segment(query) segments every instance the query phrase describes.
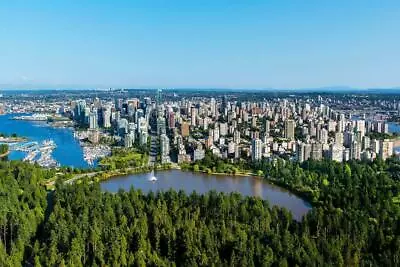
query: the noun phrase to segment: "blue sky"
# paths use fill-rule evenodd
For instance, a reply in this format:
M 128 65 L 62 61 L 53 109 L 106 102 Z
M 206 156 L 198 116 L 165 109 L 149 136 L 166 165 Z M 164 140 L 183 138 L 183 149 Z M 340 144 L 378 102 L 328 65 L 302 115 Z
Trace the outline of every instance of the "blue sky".
M 386 88 L 400 86 L 400 1 L 341 0 L 329 1 L 296 0 L 258 1 L 210 1 L 206 0 L 190 1 L 106 1 L 98 0 L 72 1 L 0 0 L 0 87 L 15 88 L 74 88 L 113 87 L 142 88 L 149 87 L 194 88 L 305 88 L 332 86 L 347 86 L 363 88 Z

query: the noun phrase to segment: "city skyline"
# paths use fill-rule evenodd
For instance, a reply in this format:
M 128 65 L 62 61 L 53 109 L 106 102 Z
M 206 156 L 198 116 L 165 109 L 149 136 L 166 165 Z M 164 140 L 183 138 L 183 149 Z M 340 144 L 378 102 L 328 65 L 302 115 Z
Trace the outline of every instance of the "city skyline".
M 400 4 L 395 1 L 376 2 L 372 1 L 336 1 L 332 3 L 281 1 L 242 3 L 234 1 L 187 3 L 183 1 L 167 3 L 161 1 L 143 2 L 118 1 L 87 1 L 83 4 L 62 2 L 55 3 L 48 1 L 14 1 L 0 4 L 0 58 L 3 63 L 0 67 L 0 87 L 12 89 L 119 88 L 200 88 L 257 89 L 272 88 L 283 89 L 333 87 L 344 86 L 352 88 L 398 88 L 400 84 L 396 71 L 400 55 L 397 48 L 400 43 L 400 38 L 396 33 L 399 23 Z

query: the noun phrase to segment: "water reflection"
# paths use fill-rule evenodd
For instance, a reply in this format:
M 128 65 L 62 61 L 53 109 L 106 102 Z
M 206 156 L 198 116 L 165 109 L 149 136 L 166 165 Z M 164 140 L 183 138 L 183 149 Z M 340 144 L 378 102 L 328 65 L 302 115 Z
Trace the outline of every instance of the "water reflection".
M 116 192 L 120 189 L 128 190 L 132 187 L 139 189 L 146 193 L 152 191 L 165 191 L 171 189 L 182 190 L 189 194 L 195 191 L 198 193 L 205 193 L 211 190 L 228 193 L 233 192 L 237 192 L 247 196 L 257 196 L 267 200 L 273 205 L 284 207 L 291 211 L 295 219 L 299 219 L 311 209 L 310 204 L 286 190 L 274 185 L 268 183 L 260 178 L 213 175 L 198 174 L 176 170 L 156 172 L 157 182 L 152 182 L 148 181 L 150 174 L 151 173 L 122 176 L 110 179 L 101 183 L 101 188 L 106 191 Z

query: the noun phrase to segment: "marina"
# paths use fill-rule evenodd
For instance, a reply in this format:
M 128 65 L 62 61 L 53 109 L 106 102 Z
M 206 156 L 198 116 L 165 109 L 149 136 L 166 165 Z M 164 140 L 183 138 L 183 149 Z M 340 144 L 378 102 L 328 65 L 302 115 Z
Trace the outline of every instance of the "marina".
M 14 133 L 27 139 L 29 141 L 17 142 L 8 142 L 11 151 L 7 158 L 14 160 L 23 160 L 36 145 L 36 148 L 43 146 L 43 142 L 47 140 L 52 140 L 55 146 L 51 150 L 44 148 L 43 153 L 39 153 L 32 159 L 45 166 L 63 166 L 77 168 L 88 168 L 97 166 L 97 160 L 93 161 L 91 166 L 84 158 L 84 148 L 81 147 L 79 140 L 75 139 L 71 128 L 65 128 L 53 127 L 45 121 L 19 120 L 12 119 L 17 115 L 16 114 L 10 114 L 0 115 L 0 132 L 8 135 L 9 136 Z M 28 116 L 31 114 L 17 114 L 23 116 Z M 26 159 L 32 158 L 32 154 L 31 156 Z
M 41 143 L 35 142 L 28 142 L 27 144 L 23 143 L 21 144 L 17 144 L 10 146 L 10 150 L 13 150 L 27 153 L 23 160 L 32 163 L 36 163 L 43 167 L 56 167 L 60 164 L 52 157 L 52 153 L 56 146 L 53 140 L 46 140 Z

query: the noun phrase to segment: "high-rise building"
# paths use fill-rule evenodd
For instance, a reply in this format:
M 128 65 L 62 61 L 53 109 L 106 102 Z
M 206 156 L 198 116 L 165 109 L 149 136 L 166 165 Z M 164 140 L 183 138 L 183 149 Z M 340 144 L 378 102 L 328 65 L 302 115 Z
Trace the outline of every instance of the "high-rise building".
M 89 128 L 92 129 L 97 129 L 98 127 L 98 121 L 97 112 L 91 112 L 89 115 Z
M 328 142 L 328 132 L 325 128 L 321 128 L 319 131 L 319 138 L 318 142 L 319 141 L 323 144 L 327 144 Z
M 298 146 L 297 153 L 297 158 L 300 163 L 305 161 L 309 159 L 311 156 L 311 144 L 300 143 Z
M 228 133 L 228 124 L 226 123 L 220 123 L 219 126 L 219 130 L 220 136 L 226 136 Z
M 146 145 L 147 143 L 148 136 L 148 132 L 147 131 L 143 131 L 139 133 L 139 141 L 140 145 Z
M 156 102 L 157 106 L 161 105 L 163 100 L 162 99 L 162 91 L 163 90 L 159 89 L 158 88 L 156 98 Z
M 216 103 L 215 98 L 211 98 L 210 103 L 210 112 L 212 117 L 215 117 L 216 115 Z
M 355 141 L 353 141 L 350 147 L 350 153 L 351 159 L 360 160 L 361 158 L 361 144 L 359 142 Z
M 382 125 L 382 130 L 381 131 L 382 133 L 386 133 L 387 134 L 389 132 L 388 127 L 388 123 L 384 122 Z
M 197 116 L 197 108 L 193 107 L 191 109 L 191 124 L 192 126 L 196 126 Z
M 127 132 L 128 134 L 128 121 L 124 118 L 119 120 L 118 121 L 118 133 L 122 138 Z
M 161 134 L 160 137 L 160 145 L 161 155 L 164 156 L 169 156 L 170 151 L 169 140 L 169 139 L 166 134 Z
M 295 134 L 294 136 L 295 130 L 295 121 L 293 120 L 286 120 L 285 123 L 285 138 L 292 140 L 294 140 Z
M 372 139 L 372 141 L 370 143 L 370 147 L 372 151 L 373 152 L 378 155 L 379 155 L 380 151 L 380 145 L 381 147 L 380 140 L 376 139 Z
M 205 150 L 201 148 L 196 148 L 193 152 L 193 161 L 202 160 L 205 156 Z
M 218 141 L 220 137 L 220 134 L 219 127 L 217 126 L 214 128 L 213 135 L 214 142 L 217 142 Z
M 182 137 L 188 137 L 190 133 L 189 128 L 189 124 L 186 122 L 182 122 L 181 125 L 181 133 Z
M 111 126 L 111 110 L 108 108 L 107 108 L 103 110 L 103 127 L 106 128 L 110 128 Z
M 270 122 L 269 120 L 265 120 L 264 129 L 265 136 L 269 137 L 270 131 Z
M 235 143 L 231 141 L 231 142 L 228 143 L 228 154 L 233 154 L 235 151 L 235 145 L 236 145 Z
M 76 101 L 74 112 L 74 120 L 78 122 L 80 125 L 85 124 L 85 117 L 86 101 L 84 100 L 80 100 Z
M 261 160 L 262 156 L 262 141 L 259 139 L 253 139 L 252 142 L 252 160 L 254 161 Z
M 365 121 L 363 120 L 360 120 L 356 121 L 356 131 L 360 133 L 361 137 L 365 135 Z
M 362 150 L 365 150 L 370 149 L 371 144 L 370 143 L 370 137 L 366 136 L 363 136 L 362 139 Z
M 234 132 L 234 141 L 236 144 L 240 144 L 241 141 L 240 136 L 240 131 L 236 130 Z
M 168 125 L 170 129 L 174 129 L 175 127 L 175 114 L 174 112 L 170 112 L 168 118 Z
M 157 134 L 159 135 L 166 134 L 166 121 L 164 117 L 158 117 L 157 120 Z
M 322 158 L 322 144 L 320 143 L 313 143 L 311 146 L 311 158 L 314 160 L 321 160 Z
M 390 139 L 385 139 L 380 142 L 380 149 L 379 154 L 382 159 L 385 160 L 393 155 L 393 141 L 389 140 Z
M 133 145 L 135 141 L 135 137 L 134 133 L 129 133 L 124 136 L 124 146 L 127 148 L 131 148 Z
M 253 115 L 252 118 L 252 124 L 251 122 L 252 127 L 257 127 L 257 116 Z
M 342 162 L 343 160 L 343 146 L 339 144 L 335 143 L 330 145 L 329 155 L 331 160 L 339 162 Z

